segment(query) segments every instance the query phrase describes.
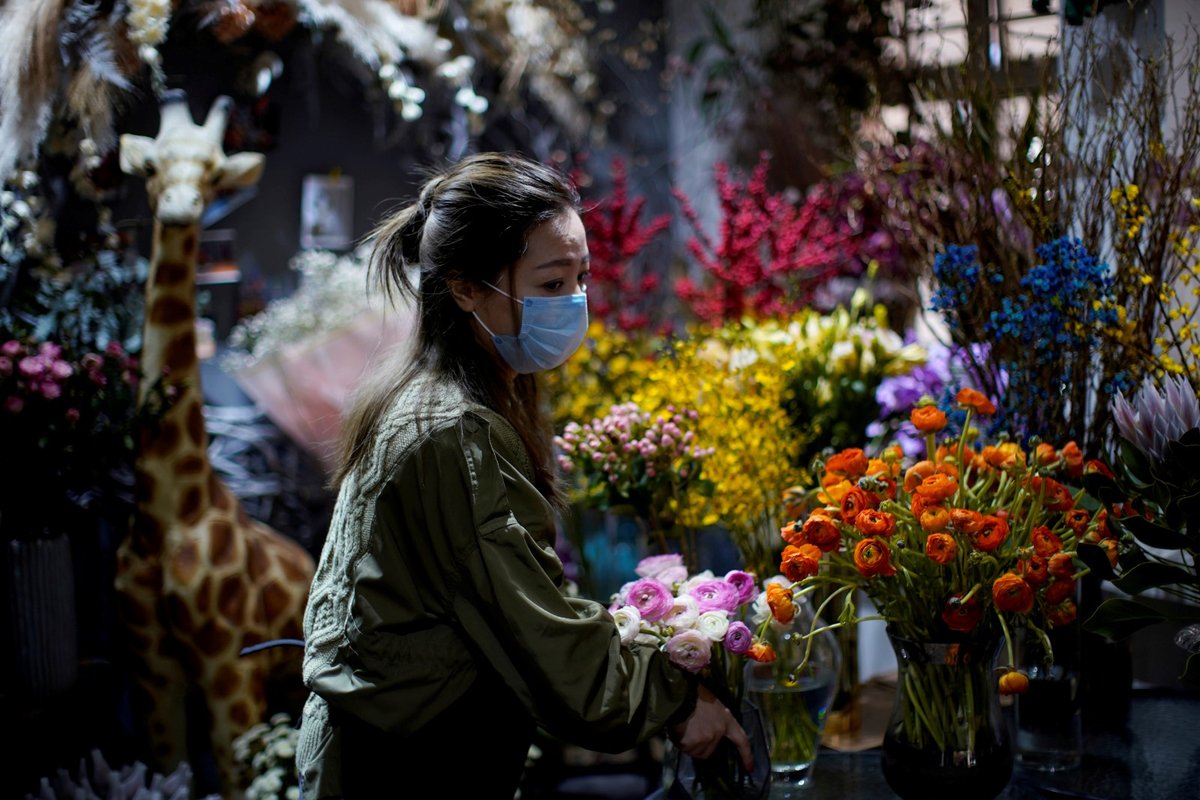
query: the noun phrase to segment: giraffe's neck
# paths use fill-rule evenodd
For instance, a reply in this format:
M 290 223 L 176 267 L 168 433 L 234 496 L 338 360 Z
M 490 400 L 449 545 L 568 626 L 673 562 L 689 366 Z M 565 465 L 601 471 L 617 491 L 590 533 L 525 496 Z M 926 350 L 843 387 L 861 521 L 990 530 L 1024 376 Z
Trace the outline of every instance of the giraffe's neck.
M 159 550 L 171 532 L 195 523 L 211 504 L 212 485 L 203 412 L 203 398 L 195 338 L 195 276 L 197 253 L 198 226 L 169 226 L 156 222 L 146 295 L 140 400 L 145 401 L 152 383 L 160 376 L 173 393 L 162 421 L 144 428 L 136 465 L 138 484 L 136 537 L 146 550 Z

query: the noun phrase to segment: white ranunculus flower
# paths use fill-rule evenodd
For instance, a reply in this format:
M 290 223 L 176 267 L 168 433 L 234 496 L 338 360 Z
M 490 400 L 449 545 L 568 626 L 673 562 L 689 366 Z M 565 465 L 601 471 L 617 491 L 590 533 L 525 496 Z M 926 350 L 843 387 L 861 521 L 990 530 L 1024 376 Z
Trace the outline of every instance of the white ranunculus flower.
M 697 630 L 708 639 L 715 642 L 722 641 L 729 627 L 729 620 L 727 614 L 722 611 L 709 611 L 700 615 L 697 624 Z
M 680 585 L 677 594 L 682 595 L 689 594 L 691 589 L 698 584 L 715 579 L 713 571 L 709 569 L 695 575 Z
M 634 637 L 633 642 L 639 644 L 646 645 L 654 647 L 658 647 L 661 641 L 659 637 L 652 633 L 648 632 L 640 632 Z
M 633 642 L 639 633 L 641 625 L 641 614 L 635 606 L 625 605 L 613 613 L 613 618 L 618 628 L 622 643 L 627 645 Z
M 674 600 L 672 608 L 661 621 L 662 625 L 670 627 L 677 631 L 695 628 L 700 616 L 698 601 L 693 597 L 681 592 Z

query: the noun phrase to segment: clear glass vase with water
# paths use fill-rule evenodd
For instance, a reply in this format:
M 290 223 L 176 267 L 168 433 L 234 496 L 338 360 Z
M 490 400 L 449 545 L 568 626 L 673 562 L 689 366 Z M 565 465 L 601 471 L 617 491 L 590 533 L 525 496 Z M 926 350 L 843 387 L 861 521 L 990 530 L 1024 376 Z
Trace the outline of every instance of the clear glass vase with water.
M 794 620 L 786 625 L 771 621 L 768 635 L 778 657 L 771 663 L 750 662 L 746 665 L 744 688 L 746 698 L 758 708 L 766 735 L 771 765 L 771 799 L 782 800 L 799 796 L 799 791 L 810 779 L 817 756 L 828 709 L 836 688 L 841 655 L 834 635 L 814 621 L 811 606 L 806 602 L 799 602 Z

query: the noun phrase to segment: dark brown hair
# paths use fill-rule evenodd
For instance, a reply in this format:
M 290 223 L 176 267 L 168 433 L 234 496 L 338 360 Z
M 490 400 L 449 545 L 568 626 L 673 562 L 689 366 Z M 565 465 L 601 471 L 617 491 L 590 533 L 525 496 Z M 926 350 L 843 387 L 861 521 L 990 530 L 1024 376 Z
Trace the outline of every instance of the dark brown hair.
M 533 463 L 536 487 L 551 501 L 561 503 L 562 497 L 552 466 L 550 426 L 541 408 L 535 376 L 519 375 L 511 382 L 504 378 L 494 357 L 478 343 L 469 314 L 458 307 L 449 288 L 452 281 L 495 282 L 502 271 L 515 263 L 525 251 L 531 229 L 569 210 L 579 211 L 579 196 L 574 186 L 555 170 L 517 154 L 483 153 L 467 157 L 424 183 L 417 200 L 385 220 L 375 231 L 369 273 L 390 299 L 398 295 L 412 301 L 418 313 L 409 358 L 362 390 L 345 421 L 340 462 L 334 481 L 338 483 L 367 456 L 382 418 L 399 393 L 421 374 L 431 377 L 430 386 L 452 382 L 471 400 L 491 408 L 511 423 L 525 445 Z

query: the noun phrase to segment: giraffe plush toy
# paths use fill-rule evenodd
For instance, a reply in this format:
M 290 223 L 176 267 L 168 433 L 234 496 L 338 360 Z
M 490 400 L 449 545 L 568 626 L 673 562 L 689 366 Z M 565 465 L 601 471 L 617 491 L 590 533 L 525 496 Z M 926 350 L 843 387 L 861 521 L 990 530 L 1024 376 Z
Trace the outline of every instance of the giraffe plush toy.
M 263 156 L 252 152 L 226 156 L 221 147 L 229 106 L 228 98 L 218 98 L 202 127 L 194 124 L 183 92 L 172 92 L 163 100 L 158 137 L 121 136 L 120 165 L 125 173 L 145 176 L 155 223 L 146 298 L 140 403 L 145 401 L 151 380 L 163 374 L 175 397 L 161 422 L 142 431 L 137 461 L 136 513 L 130 534 L 119 549 L 116 582 L 121 618 L 134 652 L 136 715 L 145 726 L 157 765 L 165 771 L 187 758 L 186 698 L 192 688 L 200 689 L 210 718 L 211 745 L 225 797 L 237 793 L 232 743 L 235 737 L 264 718 L 267 678 L 291 667 L 298 679 L 299 656 L 289 648 L 276 648 L 241 657 L 242 648 L 273 639 L 302 637 L 302 614 L 313 573 L 312 557 L 293 541 L 248 518 L 237 500 L 209 466 L 195 333 L 195 274 L 201 213 L 218 190 L 255 184 L 262 172 Z

